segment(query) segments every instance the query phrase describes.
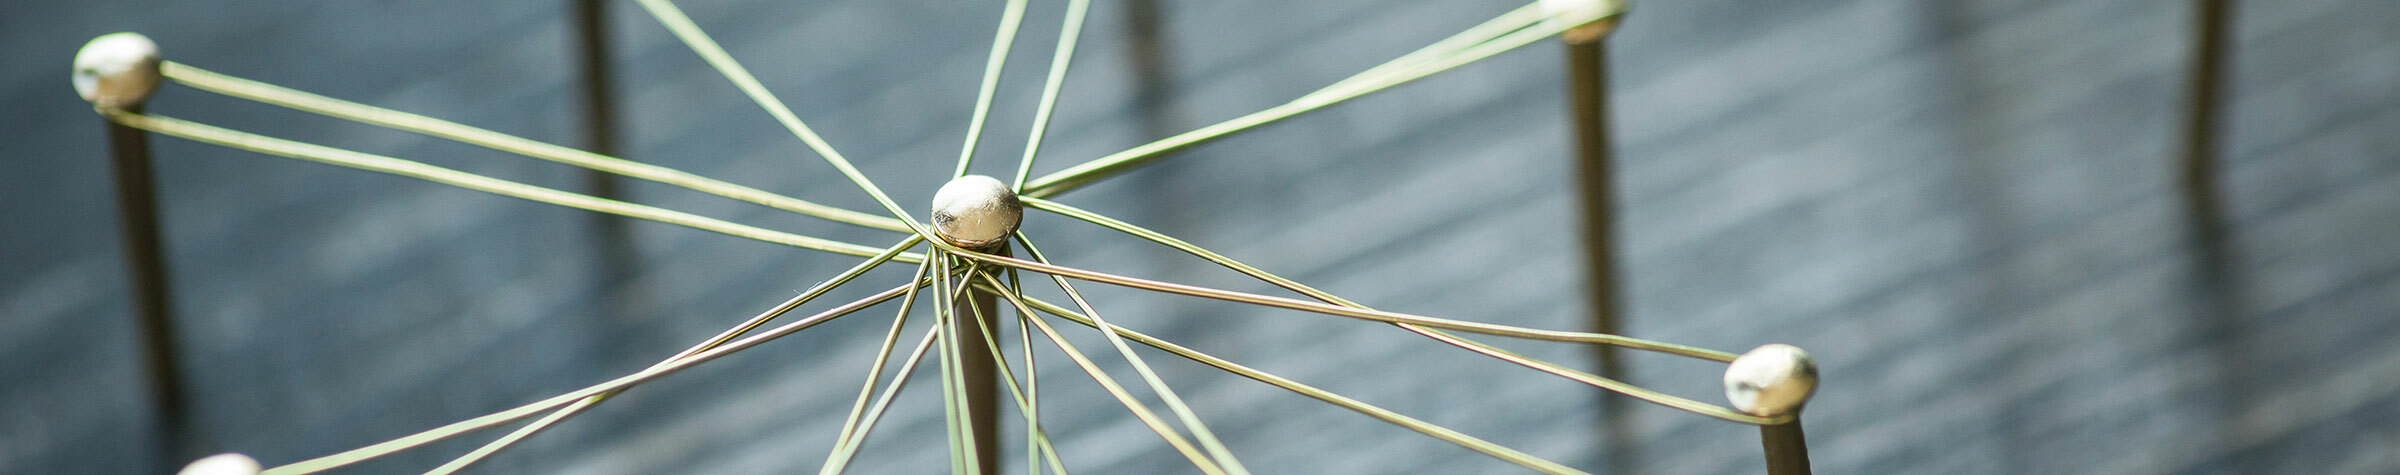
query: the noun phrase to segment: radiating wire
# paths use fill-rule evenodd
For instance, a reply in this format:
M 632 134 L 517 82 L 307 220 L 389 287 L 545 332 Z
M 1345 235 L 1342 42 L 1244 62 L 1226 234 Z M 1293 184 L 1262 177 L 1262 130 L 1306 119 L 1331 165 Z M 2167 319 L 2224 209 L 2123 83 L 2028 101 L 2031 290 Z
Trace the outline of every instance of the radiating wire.
M 1094 364 L 1053 328 L 1038 317 L 1028 320 L 1082 369 L 1154 432 L 1159 435 L 1203 472 L 1213 474 L 1224 474 L 1228 472 L 1191 444 Z M 1010 301 L 1021 314 L 1031 315 L 1032 311 L 1014 294 L 1006 292 L 996 292 Z M 987 274 L 981 274 L 991 287 L 997 288 L 1002 283 Z
M 1113 327 L 1117 333 L 1135 341 L 1214 367 L 1348 409 L 1512 463 L 1547 473 L 1582 473 L 1575 469 L 1408 416 L 1282 377 L 1235 363 L 1122 327 Z M 1030 305 L 1043 311 L 1098 329 L 1088 318 L 1056 305 L 1028 298 Z
M 925 354 L 933 348 L 938 338 L 938 328 L 929 328 L 918 344 L 885 388 L 854 433 L 842 434 L 836 445 L 835 453 L 829 457 L 819 475 L 841 474 L 848 462 L 865 441 L 888 406 L 904 387 L 905 383 Z
M 1546 15 L 1539 2 L 1525 5 L 1402 56 L 1378 65 L 1322 88 L 1319 92 L 1326 90 L 1338 90 L 1387 73 L 1423 63 L 1425 60 L 1443 57 L 1538 23 Z
M 855 429 L 874 394 L 874 390 L 898 341 L 914 305 L 917 293 L 913 288 L 903 296 L 903 302 L 884 340 L 879 347 L 857 398 L 837 434 L 837 439 L 827 467 L 831 468 L 830 460 L 844 451 L 844 446 L 848 441 L 849 436 Z M 920 263 L 914 280 L 922 280 L 932 270 L 931 261 Z
M 792 111 L 680 10 L 667 0 L 636 0 L 657 20 L 779 122 L 901 221 L 918 234 L 927 234 L 924 226 L 912 217 L 812 129 L 794 115 Z
M 443 138 L 491 149 L 680 187 L 834 221 L 887 230 L 907 232 L 909 228 L 895 219 L 820 204 L 671 169 L 541 142 L 425 116 L 356 103 L 213 72 L 167 60 L 160 65 L 162 76 L 197 89 L 331 117 Z
M 1046 432 L 1042 429 L 1038 414 L 1031 405 L 1030 398 L 1017 382 L 1015 373 L 1007 364 L 992 326 L 987 325 L 981 320 L 989 313 L 979 309 L 972 314 L 978 319 L 975 326 L 992 358 L 1008 393 L 1013 397 L 1026 421 L 1028 433 L 1029 461 L 1029 473 L 1038 473 L 1039 463 L 1046 458 L 1055 471 L 1064 473 L 1064 465 L 1059 460 Z
M 952 321 L 957 301 L 956 293 L 948 290 L 949 285 L 945 283 L 936 287 L 935 324 L 937 328 L 945 421 L 947 433 L 946 438 L 953 475 L 966 474 L 971 467 L 979 470 L 981 465 L 972 459 L 971 429 L 964 426 L 969 415 L 962 413 L 967 409 L 964 402 L 963 385 L 959 374 L 961 364 L 956 356 L 959 344 Z M 946 277 L 951 271 L 951 260 L 936 252 L 933 256 L 936 265 Z
M 1408 323 L 1393 322 L 1394 325 L 1439 341 L 1499 359 L 1619 393 L 1680 409 L 1693 410 L 1699 414 L 1751 424 L 1774 424 L 1786 421 L 1790 417 L 1762 418 L 1651 390 L 1623 382 L 1513 353 L 1500 348 L 1445 332 Z M 1194 255 L 1269 283 L 1336 305 L 1365 310 L 1373 310 L 1360 304 L 1264 271 L 1173 237 L 1094 213 L 1051 201 L 1027 197 L 1024 202 L 1031 206 L 1095 224 L 1129 234 Z
M 272 475 L 312 473 L 339 467 L 438 441 L 469 432 L 481 430 L 519 420 L 599 394 L 620 390 L 770 341 L 899 296 L 910 287 L 928 284 L 921 282 L 899 286 L 724 345 L 677 360 L 670 364 L 658 366 L 578 390 L 514 408 L 449 424 L 384 442 L 270 469 L 262 473 Z
M 1026 0 L 1009 0 L 1005 6 L 1002 21 L 990 51 L 966 138 L 953 177 L 963 176 L 967 173 L 984 127 L 1006 61 L 1024 15 Z
M 1106 340 L 1120 353 L 1193 435 L 1196 440 L 1228 471 L 1239 473 L 1248 472 L 1243 466 L 1185 403 L 1120 336 L 1111 331 L 1109 325 L 1081 294 L 1064 277 L 1052 276 L 1054 282 L 1100 329 Z M 1015 237 L 1034 261 L 1046 263 L 1050 262 L 1022 232 L 1016 232 Z
M 163 116 L 143 114 L 107 108 L 101 112 L 117 123 L 162 134 L 254 152 L 416 178 L 500 195 L 689 227 L 778 244 L 858 256 L 874 256 L 880 250 L 861 245 L 765 229 L 677 211 L 540 187 L 401 159 L 246 133 Z M 923 260 L 922 254 L 902 254 L 897 260 L 914 263 Z
M 1049 197 L 1155 161 L 1176 152 L 1226 136 L 1422 78 L 1529 44 L 1579 26 L 1615 16 L 1623 11 L 1621 2 L 1605 8 L 1549 17 L 1541 24 L 1454 52 L 1429 54 L 1438 57 L 1410 66 L 1376 74 L 1372 80 L 1344 81 L 1281 105 L 1095 159 L 1036 179 L 1022 188 L 1022 195 L 1037 197 Z
M 1719 351 L 1606 334 L 1536 329 L 1349 307 L 1122 276 L 985 254 L 960 253 L 960 255 L 994 264 L 1079 279 L 1141 289 L 1391 323 L 1409 323 L 1419 326 L 1536 340 L 1604 344 L 1730 363 L 1736 355 Z M 1693 400 L 1596 377 L 1581 381 L 1655 403 L 1694 413 L 1731 421 L 1757 425 L 1770 425 L 1788 421 L 1788 417 L 1764 418 Z M 1501 351 L 1485 354 L 1506 359 L 1512 354 Z
M 1039 105 L 1023 156 L 1010 189 L 1022 189 L 1044 137 L 1087 16 L 1090 0 L 1071 0 L 1066 15 Z
M 919 242 L 922 237 L 912 236 L 895 245 L 878 255 L 818 284 L 777 306 L 725 331 L 710 339 L 675 354 L 657 364 L 663 365 L 722 344 L 750 331 L 763 324 L 881 265 Z M 593 396 L 560 409 L 427 473 L 448 474 L 463 469 L 594 405 L 618 393 L 611 392 Z M 915 288 L 911 286 L 903 302 L 903 317 L 916 292 Z M 923 266 L 920 262 L 920 272 L 912 281 L 923 280 Z
M 1725 362 L 1730 362 L 1736 355 L 1714 350 L 1606 334 L 1537 329 L 1479 322 L 1457 320 L 1376 310 L 1350 308 L 1300 300 L 1129 277 L 988 254 L 952 252 L 958 255 L 987 263 L 1084 280 L 1195 297 L 1200 297 L 1376 321 L 1413 323 L 1421 326 L 1537 340 L 1606 344 L 1630 348 Z
M 1025 344 L 1020 345 L 1024 359 L 1024 367 L 1027 397 L 1027 417 L 1038 420 L 1040 411 L 1039 385 L 1036 361 L 1031 326 L 1028 320 L 1031 316 L 1019 312 L 1017 320 L 1021 339 Z M 1006 269 L 1009 276 L 1009 291 L 1017 293 L 1020 297 L 1023 295 L 1017 269 Z M 1038 473 L 1038 468 L 1032 460 L 1033 456 L 1028 454 L 1029 474 Z M 1053 468 L 1059 475 L 1063 475 L 1067 472 L 1063 465 L 1054 464 Z M 1054 450 L 1051 455 L 1055 457 Z

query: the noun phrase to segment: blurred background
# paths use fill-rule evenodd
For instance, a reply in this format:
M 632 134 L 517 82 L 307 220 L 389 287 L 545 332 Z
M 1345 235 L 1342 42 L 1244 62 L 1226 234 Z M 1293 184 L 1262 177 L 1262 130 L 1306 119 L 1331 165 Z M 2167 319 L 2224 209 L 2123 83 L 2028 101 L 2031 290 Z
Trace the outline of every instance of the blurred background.
M 2216 224 L 2194 213 L 2179 173 L 2197 12 L 2190 1 L 1640 1 L 1609 43 L 1624 332 L 1636 336 L 1737 352 L 1775 341 L 1809 348 L 1825 381 L 1805 415 L 1813 465 L 1822 473 L 2393 473 L 2400 470 L 2400 97 L 2400 3 L 2371 0 L 2251 1 L 2232 10 L 2216 147 Z M 568 2 L 0 2 L 0 161 L 0 403 L 0 473 L 166 473 L 202 454 L 238 450 L 273 465 L 340 451 L 547 397 L 641 369 L 857 262 L 837 256 L 164 138 L 153 140 L 190 439 L 164 443 L 132 322 L 102 124 L 66 81 L 74 50 L 97 34 L 137 30 L 155 39 L 169 59 L 233 75 L 574 146 L 591 145 Z M 1220 142 L 1061 200 L 1171 234 L 1381 309 L 1545 328 L 1582 329 L 1589 314 L 1561 44 L 1552 41 Z M 1757 430 L 1645 404 L 1609 403 L 1601 391 L 1463 352 L 1380 324 L 1090 286 L 1111 321 L 1586 470 L 1626 473 L 1760 473 Z M 1512 9 L 1512 1 L 1096 1 L 1036 174 L 1280 103 Z M 955 162 L 1000 2 L 691 0 L 684 9 L 904 206 L 922 206 Z M 791 473 L 820 464 L 892 313 L 874 309 L 639 388 L 479 466 L 484 473 Z M 607 12 L 621 156 L 860 210 L 877 208 L 629 2 Z M 1516 467 L 1337 408 L 1165 355 L 1146 355 L 1250 467 L 1264 473 L 1508 473 Z M 148 104 L 153 113 L 570 189 L 588 189 L 582 173 L 566 167 L 168 86 Z M 1178 472 L 1189 467 L 1052 350 L 1041 361 L 1046 424 L 1068 464 L 1090 473 Z M 1036 213 L 1024 229 L 1063 265 L 1247 291 L 1274 291 L 1204 262 L 1092 226 Z M 1035 1 L 1003 83 L 977 172 L 1005 176 L 1024 142 L 1064 2 Z M 945 465 L 937 390 L 920 375 L 855 466 L 863 473 L 926 473 Z M 627 199 L 756 225 L 880 246 L 897 237 L 669 188 L 626 182 Z M 1720 365 L 1633 354 L 1633 382 L 1718 403 Z M 480 444 L 496 431 L 355 466 L 367 473 L 421 471 Z M 1589 350 L 1563 344 L 1507 343 L 1529 355 L 1589 368 Z M 896 265 L 828 298 L 846 301 L 906 277 Z M 1024 466 L 1012 437 L 1004 467 Z M 1078 346 L 1108 353 L 1088 329 Z

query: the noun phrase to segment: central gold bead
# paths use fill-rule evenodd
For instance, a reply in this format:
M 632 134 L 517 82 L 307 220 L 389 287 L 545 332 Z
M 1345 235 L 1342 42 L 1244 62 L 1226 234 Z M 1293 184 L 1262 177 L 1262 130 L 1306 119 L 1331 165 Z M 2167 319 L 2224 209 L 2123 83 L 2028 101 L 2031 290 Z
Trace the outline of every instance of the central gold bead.
M 1024 205 L 1007 185 L 992 177 L 980 175 L 967 175 L 952 180 L 939 189 L 933 198 L 932 225 L 938 237 L 949 243 L 966 248 L 984 248 L 1003 242 L 1020 226 Z

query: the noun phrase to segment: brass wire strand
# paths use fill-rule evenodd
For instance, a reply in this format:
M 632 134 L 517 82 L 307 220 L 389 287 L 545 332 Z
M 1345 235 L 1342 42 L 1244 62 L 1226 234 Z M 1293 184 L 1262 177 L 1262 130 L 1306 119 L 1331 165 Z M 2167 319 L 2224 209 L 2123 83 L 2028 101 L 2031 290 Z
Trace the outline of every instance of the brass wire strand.
M 965 140 L 953 177 L 959 177 L 967 174 L 984 127 L 1008 56 L 1022 21 L 1026 7 L 1026 0 L 1009 0 L 1004 9 L 1001 23 L 988 57 Z
M 637 0 L 656 20 L 741 90 L 775 119 L 899 220 L 917 234 L 930 234 L 927 229 L 902 208 L 812 129 L 803 122 L 780 100 L 684 13 L 667 0 Z
M 1206 426 L 1175 391 L 1118 335 L 1110 330 L 1110 326 L 1080 293 L 1064 278 L 1051 275 L 1053 281 L 1083 313 L 1092 319 L 1106 339 L 1170 409 L 1185 427 L 1210 455 L 1229 471 L 1239 473 L 1248 472 L 1215 435 Z M 1031 258 L 1038 262 L 1050 262 L 1021 231 L 1013 234 Z
M 1411 66 L 1394 66 L 1390 72 L 1355 76 L 1287 103 L 1091 160 L 1038 178 L 1022 187 L 1022 195 L 1034 197 L 1050 197 L 1170 156 L 1176 152 L 1234 134 L 1416 80 L 1535 42 L 1577 27 L 1616 17 L 1624 12 L 1623 2 L 1610 2 L 1606 7 L 1590 12 L 1578 11 L 1571 15 L 1545 16 L 1540 23 L 1452 52 L 1423 54 L 1419 57 L 1435 57 Z
M 1088 270 L 1039 263 L 1001 256 L 961 253 L 973 259 L 1036 272 L 1153 291 L 1288 309 L 1390 323 L 1408 323 L 1425 327 L 1537 340 L 1614 345 L 1627 348 L 1726 362 L 1730 362 L 1736 355 L 1714 350 L 1605 334 L 1537 329 L 1331 305 L 1321 303 L 1128 277 Z M 1586 382 L 1669 407 L 1730 421 L 1756 425 L 1772 425 L 1788 421 L 1793 416 L 1765 417 L 1754 416 L 1690 399 L 1649 390 L 1595 377 Z M 1505 351 L 1488 355 L 1505 356 Z
M 951 251 L 958 255 L 1001 266 L 1089 281 L 1174 294 L 1244 303 L 1375 321 L 1413 323 L 1421 326 L 1500 336 L 1549 341 L 1605 344 L 1729 363 L 1736 355 L 1715 350 L 1614 335 L 1529 328 L 1366 309 L 1351 308 L 1288 298 L 1262 295 L 1131 277 L 987 254 Z
M 1034 339 L 1028 314 L 1018 313 L 1016 317 L 1021 340 L 1025 344 L 1020 345 L 1024 359 L 1025 384 L 1028 402 L 1026 410 L 1029 418 L 1040 419 L 1040 397 L 1034 345 Z M 1023 297 L 1022 289 L 1017 269 L 1005 269 L 1009 277 L 1009 291 Z M 1028 473 L 1038 473 L 1038 467 L 1033 466 L 1033 454 L 1028 453 Z M 1066 474 L 1066 469 L 1062 464 L 1052 467 L 1061 475 Z
M 657 364 L 662 365 L 715 347 L 749 332 L 781 315 L 822 295 L 891 260 L 905 250 L 916 245 L 923 238 L 912 236 L 889 248 L 885 252 L 859 264 L 758 315 L 699 344 L 681 351 Z M 434 469 L 428 474 L 447 474 L 461 470 L 506 448 L 517 442 L 614 396 L 620 392 L 610 392 L 594 396 L 559 409 L 500 438 Z M 910 287 L 903 300 L 901 313 L 904 318 L 916 294 L 916 287 Z M 911 281 L 924 279 L 924 266 L 920 262 L 920 271 Z M 890 341 L 882 352 L 888 354 Z
M 218 73 L 167 60 L 159 66 L 163 77 L 199 90 L 335 118 L 441 138 L 495 150 L 623 176 L 656 182 L 828 220 L 891 231 L 910 232 L 910 228 L 896 219 L 820 204 L 677 170 L 547 143 L 421 115 L 371 106 Z
M 932 349 L 938 338 L 938 328 L 928 328 L 918 344 L 878 397 L 854 432 L 843 434 L 837 441 L 835 452 L 826 462 L 819 474 L 841 474 L 849 461 L 871 433 L 885 410 L 904 387 L 907 380 L 926 354 Z
M 1749 424 L 1775 424 L 1790 417 L 1763 418 L 1677 396 L 1667 394 L 1525 356 L 1443 331 L 1403 322 L 1389 322 L 1396 326 L 1445 343 L 1505 361 L 1666 406 L 1722 419 Z M 1048 200 L 1025 198 L 1024 202 L 1030 206 L 1118 231 L 1185 252 L 1268 283 L 1335 305 L 1363 310 L 1374 310 L 1360 304 L 1264 271 L 1182 240 L 1101 215 Z
M 966 385 L 962 356 L 963 346 L 956 322 L 960 294 L 972 278 L 968 277 L 959 282 L 960 289 L 953 289 L 947 284 L 937 289 L 936 323 L 940 334 L 944 373 L 946 414 L 952 433 L 948 439 L 953 451 L 952 456 L 953 473 L 979 475 L 982 469 L 975 436 L 970 421 L 973 416 Z M 944 276 L 956 269 L 953 260 L 937 256 L 936 265 L 942 267 Z M 972 267 L 964 270 L 971 275 Z
M 1045 135 L 1082 31 L 1089 9 L 1090 0 L 1070 0 L 1063 26 L 1054 54 L 1024 153 L 1011 185 L 1011 189 L 1022 190 Z
M 1547 473 L 1583 473 L 1572 468 L 1547 460 L 1373 405 L 1226 360 L 1122 327 L 1113 327 L 1116 333 L 1140 343 L 1207 365 L 1318 400 L 1332 404 L 1527 468 Z M 1090 319 L 1065 308 L 1036 299 L 1026 298 L 1029 304 L 1042 311 L 1088 326 L 1098 328 Z
M 1037 316 L 1028 320 L 1092 378 L 1154 432 L 1160 436 L 1205 474 L 1225 474 L 1229 472 L 1195 447 L 1118 384 L 1051 326 Z M 1029 315 L 1033 313 L 1015 293 L 1002 291 L 997 293 L 1004 297 L 1023 314 Z M 988 274 L 981 274 L 990 287 L 996 288 L 1003 284 Z
M 978 323 L 975 327 L 993 358 L 1000 373 L 1003 384 L 1018 406 L 1027 426 L 1030 464 L 1028 473 L 1039 473 L 1039 463 L 1046 460 L 1056 473 L 1065 473 L 1064 465 L 1058 458 L 1046 431 L 1042 429 L 1037 412 L 1033 408 L 1028 393 L 1022 390 L 1000 349 L 998 338 L 989 326 Z M 983 318 L 986 313 L 979 311 L 973 314 L 978 318 Z
M 678 225 L 750 239 L 796 247 L 864 257 L 877 255 L 880 250 L 862 245 L 760 228 L 668 209 L 596 197 L 526 184 L 431 165 L 414 161 L 252 134 L 159 115 L 136 113 L 119 109 L 100 109 L 102 114 L 117 123 L 165 135 L 265 154 L 415 178 L 500 195 L 598 212 Z M 919 254 L 902 254 L 895 259 L 905 262 L 920 262 L 924 257 Z
M 913 309 L 917 294 L 916 289 L 911 289 L 903 298 L 903 302 L 887 334 L 878 349 L 857 397 L 838 432 L 833 450 L 828 456 L 828 468 L 832 468 L 831 459 L 841 453 L 849 440 L 849 436 L 856 428 L 867 406 L 873 398 L 877 384 L 881 379 L 892 353 L 896 346 Z M 919 263 L 914 280 L 922 280 L 932 269 L 931 262 Z
M 678 360 L 581 389 L 510 409 L 456 422 L 384 442 L 269 469 L 261 473 L 272 475 L 312 473 L 336 468 L 475 431 L 482 430 L 519 420 L 596 395 L 633 386 L 770 341 L 899 296 L 911 287 L 930 284 L 924 280 L 915 283 L 899 286 L 783 325 L 759 334 L 749 336 Z

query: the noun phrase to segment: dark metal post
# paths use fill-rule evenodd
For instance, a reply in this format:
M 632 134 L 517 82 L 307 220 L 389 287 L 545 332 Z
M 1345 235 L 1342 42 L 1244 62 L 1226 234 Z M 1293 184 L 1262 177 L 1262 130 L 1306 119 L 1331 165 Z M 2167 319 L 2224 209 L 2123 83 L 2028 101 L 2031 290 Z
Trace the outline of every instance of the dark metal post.
M 1611 162 L 1604 36 L 1614 27 L 1614 18 L 1575 29 L 1563 35 L 1567 48 L 1568 83 L 1575 136 L 1576 168 L 1587 271 L 1586 295 L 1590 298 L 1592 332 L 1620 334 L 1619 315 L 1621 308 L 1616 270 L 1615 191 Z M 1608 472 L 1639 471 L 1635 426 L 1626 409 L 1628 399 L 1604 394 L 1600 400 L 1603 413 L 1603 443 L 1608 453 Z M 1614 346 L 1594 345 L 1598 376 L 1623 380 L 1625 373 L 1620 352 Z
M 1577 174 L 1579 185 L 1588 280 L 1587 294 L 1591 296 L 1592 328 L 1596 333 L 1618 333 L 1618 287 L 1616 279 L 1614 215 L 1615 205 L 1606 92 L 1605 35 L 1609 24 L 1594 24 L 1566 33 L 1570 95 L 1573 110 L 1576 139 Z M 1614 378 L 1621 373 L 1620 362 L 1613 346 L 1596 345 L 1601 375 Z
M 2228 32 L 2230 28 L 2231 0 L 2194 0 L 2193 55 L 2191 65 L 2181 152 L 2181 180 L 2190 208 L 2192 221 L 2205 246 L 2214 246 L 2222 216 L 2220 195 L 2215 184 L 2219 121 L 2222 105 L 2222 77 L 2227 65 Z
M 1782 424 L 1759 426 L 1765 455 L 1767 471 L 1768 475 L 1806 475 L 1811 473 L 1802 423 L 1796 416 L 1792 421 Z
M 978 465 L 984 474 L 1000 474 L 999 423 L 1001 389 L 997 381 L 999 370 L 993 356 L 997 349 L 988 345 L 984 335 L 993 335 L 995 343 L 999 334 L 996 326 L 999 315 L 996 294 L 970 286 L 956 305 L 953 333 L 959 335 L 965 397 L 969 415 L 970 432 L 974 438 Z M 1006 245 L 985 251 L 1004 256 L 1009 254 Z
M 106 128 L 110 143 L 112 168 L 120 221 L 124 260 L 129 278 L 130 304 L 145 363 L 145 375 L 148 381 L 167 460 L 181 461 L 191 457 L 182 380 L 177 359 L 178 347 L 172 323 L 171 302 L 165 258 L 162 247 L 147 132 L 107 121 Z M 129 112 L 140 113 L 140 106 L 126 107 Z
M 616 106 L 613 99 L 615 90 L 607 26 L 608 0 L 571 0 L 575 24 L 573 28 L 581 72 L 583 101 L 586 107 L 584 124 L 585 136 L 590 151 L 602 155 L 616 156 L 616 144 L 614 130 L 616 122 Z M 613 175 L 594 170 L 588 172 L 587 183 L 594 196 L 615 197 L 616 182 Z

